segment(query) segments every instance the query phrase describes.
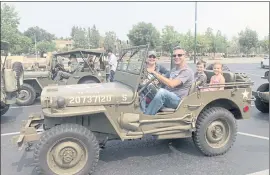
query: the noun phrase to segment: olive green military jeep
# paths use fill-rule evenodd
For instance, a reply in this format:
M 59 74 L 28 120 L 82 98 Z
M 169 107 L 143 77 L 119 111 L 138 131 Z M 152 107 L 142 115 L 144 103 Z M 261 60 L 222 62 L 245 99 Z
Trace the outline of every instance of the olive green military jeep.
M 48 70 L 44 71 L 25 71 L 24 76 L 24 83 L 20 91 L 19 95 L 17 99 L 17 105 L 24 106 L 32 105 L 37 97 L 41 94 L 42 89 L 46 86 L 50 84 L 54 84 L 56 83 L 60 85 L 71 84 L 76 84 L 95 83 L 106 82 L 106 75 L 109 71 L 107 67 L 107 62 L 104 56 L 105 51 L 99 50 L 93 50 L 78 49 L 54 54 L 48 59 Z M 69 57 L 70 54 L 76 55 L 78 62 L 83 65 L 83 70 L 80 72 L 71 73 L 73 74 L 67 79 L 62 78 L 60 82 L 57 82 L 54 80 L 58 72 L 58 71 L 62 71 L 67 72 L 66 67 L 64 63 L 65 60 L 69 59 L 64 57 Z M 82 60 L 78 60 L 80 56 Z
M 81 175 L 90 174 L 94 171 L 99 159 L 100 148 L 103 148 L 108 140 L 118 139 L 122 141 L 133 139 L 140 139 L 147 135 L 151 135 L 159 139 L 176 139 L 189 137 L 193 137 L 195 145 L 205 156 L 216 156 L 226 153 L 232 146 L 236 138 L 237 130 L 237 120 L 245 119 L 249 119 L 251 114 L 250 109 L 251 103 L 254 99 L 251 95 L 251 87 L 253 83 L 248 78 L 236 73 L 228 72 L 223 72 L 227 83 L 215 85 L 217 87 L 224 86 L 225 90 L 220 91 L 202 92 L 201 90 L 208 87 L 197 87 L 195 83 L 191 86 L 188 96 L 184 97 L 176 109 L 163 108 L 155 115 L 146 115 L 141 112 L 139 98 L 141 93 L 151 82 L 156 81 L 156 78 L 152 78 L 142 87 L 138 90 L 139 84 L 143 81 L 145 65 L 144 64 L 147 57 L 148 45 L 128 48 L 122 50 L 121 55 L 124 55 L 118 65 L 115 74 L 115 81 L 111 83 L 89 84 L 58 86 L 48 86 L 44 88 L 41 94 L 41 98 L 42 114 L 32 114 L 24 124 L 20 134 L 14 138 L 20 150 L 25 143 L 28 144 L 27 150 L 31 146 L 33 141 L 38 141 L 35 147 L 34 154 L 34 159 L 36 163 L 38 172 L 46 174 L 71 174 Z M 212 75 L 214 75 L 213 71 L 207 70 L 206 72 L 209 80 Z M 42 129 L 43 125 L 43 134 L 39 133 Z
M 16 102 L 17 93 L 23 82 L 23 67 L 22 63 L 18 62 L 14 62 L 11 66 L 11 62 L 6 61 L 8 55 L 9 45 L 7 42 L 1 41 L 1 91 L 1 116 L 5 114 L 9 109 L 10 104 L 15 104 Z M 2 59 L 2 54 L 4 57 L 3 61 Z
M 263 113 L 269 113 L 269 78 L 270 78 L 269 75 L 269 71 L 266 71 L 263 77 L 260 78 L 265 79 L 267 79 L 268 81 L 268 83 L 265 83 L 261 85 L 257 88 L 257 90 L 252 92 L 256 99 L 255 104 L 256 108 Z

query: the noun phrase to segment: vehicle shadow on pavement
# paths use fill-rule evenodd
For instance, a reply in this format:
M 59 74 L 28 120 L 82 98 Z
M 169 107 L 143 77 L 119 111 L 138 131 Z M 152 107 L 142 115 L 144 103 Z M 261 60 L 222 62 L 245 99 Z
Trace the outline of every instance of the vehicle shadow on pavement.
M 23 109 L 21 108 L 11 108 L 7 113 L 2 116 L 1 117 L 1 124 L 4 124 L 12 122 L 16 120 L 17 116 L 23 113 Z
M 254 118 L 257 120 L 268 121 L 269 123 L 269 113 L 265 113 L 257 112 L 259 113 L 255 113 Z
M 29 167 L 33 169 L 31 174 L 28 175 L 37 175 L 37 171 L 36 173 L 35 168 L 33 156 L 32 157 L 34 150 L 33 152 L 33 147 L 32 147 L 29 152 L 24 151 L 26 150 L 21 150 L 23 153 L 19 161 L 17 162 L 12 163 L 12 167 L 18 172 L 23 172 L 24 167 L 25 168 L 29 168 Z
M 132 157 L 149 157 L 157 155 L 167 154 L 168 155 L 178 153 L 183 154 L 189 154 L 195 156 L 202 156 L 198 150 L 197 150 L 192 141 L 192 139 L 186 139 L 162 140 L 157 140 L 151 136 L 140 140 L 135 140 L 120 142 L 122 141 L 111 141 L 107 143 L 105 149 L 100 152 L 100 161 L 108 162 L 113 161 L 117 161 L 125 159 Z

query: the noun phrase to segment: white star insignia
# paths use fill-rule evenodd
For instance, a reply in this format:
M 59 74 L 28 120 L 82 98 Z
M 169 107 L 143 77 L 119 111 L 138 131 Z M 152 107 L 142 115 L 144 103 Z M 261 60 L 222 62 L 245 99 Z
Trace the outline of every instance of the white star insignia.
M 243 99 L 247 99 L 248 97 L 249 92 L 246 91 L 246 88 L 245 91 L 241 94 L 243 95 Z

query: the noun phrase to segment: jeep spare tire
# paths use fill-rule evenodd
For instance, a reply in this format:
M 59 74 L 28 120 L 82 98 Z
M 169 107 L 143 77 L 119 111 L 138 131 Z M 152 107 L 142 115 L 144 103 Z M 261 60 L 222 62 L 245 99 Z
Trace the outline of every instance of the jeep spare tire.
M 20 90 L 18 96 L 16 100 L 16 104 L 20 106 L 25 106 L 32 105 L 34 102 L 36 98 L 36 92 L 34 88 L 30 85 L 26 83 L 24 83 L 20 88 Z

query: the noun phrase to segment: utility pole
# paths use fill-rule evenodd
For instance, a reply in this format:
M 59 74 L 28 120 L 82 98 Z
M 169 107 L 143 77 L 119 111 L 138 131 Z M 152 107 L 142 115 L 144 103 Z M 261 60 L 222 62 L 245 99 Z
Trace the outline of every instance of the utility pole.
M 197 47 L 196 49 L 197 41 L 197 2 L 195 2 L 195 37 L 194 52 L 194 64 L 196 64 L 196 59 L 197 49 L 196 51 Z
M 37 53 L 36 40 L 36 34 L 34 35 L 35 37 L 35 49 L 36 61 L 37 59 Z

